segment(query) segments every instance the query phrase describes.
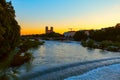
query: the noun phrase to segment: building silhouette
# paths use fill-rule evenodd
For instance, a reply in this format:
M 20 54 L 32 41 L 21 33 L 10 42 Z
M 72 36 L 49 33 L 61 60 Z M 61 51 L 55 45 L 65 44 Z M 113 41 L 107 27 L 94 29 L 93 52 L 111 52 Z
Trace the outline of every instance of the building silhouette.
M 45 33 L 47 34 L 53 32 L 53 27 L 50 27 L 50 31 L 47 25 L 45 28 Z

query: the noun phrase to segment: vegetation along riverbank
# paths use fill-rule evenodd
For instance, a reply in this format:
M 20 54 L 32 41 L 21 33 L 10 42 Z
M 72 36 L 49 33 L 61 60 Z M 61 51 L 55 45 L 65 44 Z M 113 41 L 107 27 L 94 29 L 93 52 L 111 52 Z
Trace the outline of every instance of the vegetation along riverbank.
M 85 30 L 81 31 L 77 31 L 73 38 L 75 39 L 73 40 L 80 41 L 81 41 L 81 43 L 84 47 L 95 48 L 106 50 L 110 51 L 119 52 L 120 52 L 120 24 L 119 22 L 116 26 L 105 28 L 103 28 L 99 30 L 86 30 L 88 31 Z

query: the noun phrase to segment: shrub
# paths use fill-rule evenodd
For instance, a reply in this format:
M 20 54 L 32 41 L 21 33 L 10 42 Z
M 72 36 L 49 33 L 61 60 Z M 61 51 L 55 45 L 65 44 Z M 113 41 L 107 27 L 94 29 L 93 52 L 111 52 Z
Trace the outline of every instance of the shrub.
M 28 39 L 24 41 L 21 43 L 23 44 L 18 47 L 20 48 L 22 52 L 24 52 L 31 48 L 35 48 L 39 46 L 40 45 L 44 44 L 44 42 L 36 41 L 37 40 L 33 41 L 32 41 Z
M 91 39 L 87 41 L 87 46 L 91 48 L 94 48 L 94 41 Z
M 81 41 L 81 45 L 85 47 L 87 46 L 87 45 L 86 41 L 82 40 Z

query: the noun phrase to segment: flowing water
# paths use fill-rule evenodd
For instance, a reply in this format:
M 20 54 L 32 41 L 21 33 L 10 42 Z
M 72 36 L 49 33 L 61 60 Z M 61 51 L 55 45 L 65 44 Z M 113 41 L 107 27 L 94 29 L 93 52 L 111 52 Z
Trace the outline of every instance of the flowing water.
M 118 52 L 113 52 L 105 51 L 98 49 L 91 49 L 83 47 L 80 44 L 80 42 L 69 41 L 65 42 L 55 41 L 45 41 L 45 44 L 41 46 L 37 49 L 31 50 L 29 50 L 29 52 L 33 52 L 34 59 L 33 60 L 29 65 L 25 66 L 25 65 L 20 68 L 21 75 L 20 73 L 19 77 L 18 75 L 19 79 L 23 79 L 40 80 L 62 80 L 70 76 L 81 74 L 90 70 L 101 66 L 113 64 L 118 63 L 120 63 L 120 53 Z
M 66 79 L 64 80 L 120 80 L 120 64 L 114 64 L 114 65 L 99 67 L 101 68 L 94 69 L 90 71 L 89 71 L 86 73 L 85 73 L 82 75 L 73 76 Z

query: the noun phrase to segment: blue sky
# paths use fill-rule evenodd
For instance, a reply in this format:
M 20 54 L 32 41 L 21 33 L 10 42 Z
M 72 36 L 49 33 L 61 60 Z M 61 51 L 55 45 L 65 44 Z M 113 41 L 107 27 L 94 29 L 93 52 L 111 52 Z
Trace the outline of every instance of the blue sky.
M 97 29 L 99 28 L 112 26 L 119 22 L 120 20 L 120 0 L 12 0 L 13 6 L 15 7 L 17 19 L 22 28 L 22 30 L 21 28 L 23 34 L 36 33 L 44 33 L 44 27 L 47 26 L 52 26 L 54 27 L 56 32 L 58 32 L 63 33 L 63 32 L 68 30 L 68 28 L 73 28 L 74 30 L 85 29 Z M 8 1 L 10 0 L 6 0 Z

